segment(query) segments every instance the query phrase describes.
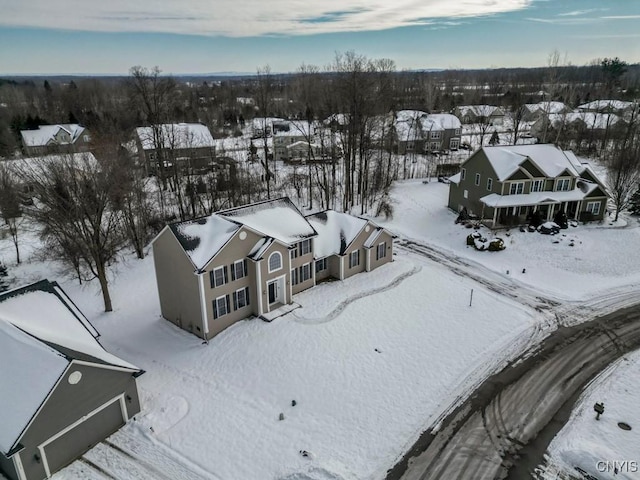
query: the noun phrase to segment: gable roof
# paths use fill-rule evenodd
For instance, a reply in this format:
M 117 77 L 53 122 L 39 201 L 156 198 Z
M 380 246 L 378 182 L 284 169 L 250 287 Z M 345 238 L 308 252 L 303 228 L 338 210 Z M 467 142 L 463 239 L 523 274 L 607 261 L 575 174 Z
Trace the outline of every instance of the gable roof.
M 343 255 L 369 221 L 364 219 L 332 210 L 328 210 L 307 216 L 306 218 L 319 234 L 314 243 L 314 256 L 317 258 L 323 258 L 332 255 Z
M 525 107 L 529 112 L 534 113 L 540 111 L 547 114 L 553 114 L 562 113 L 571 109 L 562 102 L 554 101 L 544 101 L 539 103 L 529 104 L 525 104 Z
M 217 212 L 207 217 L 167 225 L 198 272 L 203 270 L 206 266 L 231 239 L 243 225 L 259 234 L 272 239 L 286 245 L 290 245 L 306 238 L 314 237 L 318 234 L 287 196 L 282 198 L 260 202 Z M 250 258 L 259 259 L 258 251 L 259 246 L 250 253 Z
M 4 293 L 0 297 L 0 379 L 0 385 L 11 385 L 11 395 L 0 395 L 0 451 L 8 453 L 19 439 L 23 431 L 46 399 L 72 360 L 77 359 L 129 369 L 134 372 L 140 369 L 105 351 L 97 339 L 97 332 L 56 283 L 45 280 L 31 285 Z
M 216 214 L 213 214 L 208 217 L 182 222 L 171 224 L 168 226 L 197 270 L 202 270 L 242 226 L 238 223 L 228 220 Z
M 85 128 L 77 124 L 58 124 L 56 125 L 45 125 L 39 126 L 37 130 L 24 130 L 20 132 L 25 146 L 30 147 L 46 146 L 52 142 L 59 144 L 56 140 L 55 142 L 55 137 L 61 129 L 70 135 L 70 142 L 59 143 L 62 144 L 72 144 L 81 136 L 85 129 Z
M 164 124 L 156 126 L 137 127 L 135 131 L 141 143 L 143 150 L 153 150 L 157 148 L 178 149 L 214 147 L 216 144 L 208 128 L 204 125 L 196 123 L 180 123 L 178 124 Z M 157 134 L 159 146 L 157 146 L 154 137 L 154 128 L 158 128 Z
M 245 206 L 229 209 L 216 213 L 230 221 L 245 225 L 254 230 L 289 245 L 318 234 L 288 197 L 283 197 L 278 199 L 264 201 Z
M 582 122 L 587 129 L 605 129 L 618 123 L 621 119 L 618 115 L 609 113 L 601 113 L 585 111 L 583 112 L 573 112 L 565 114 L 553 114 L 549 115 L 549 122 L 556 128 L 557 128 L 563 125 L 569 125 L 578 122 Z
M 472 114 L 477 117 L 488 117 L 494 114 L 494 113 L 501 116 L 505 114 L 499 107 L 491 105 L 463 105 L 457 107 L 457 110 L 462 117 Z
M 502 146 L 482 147 L 481 150 L 486 156 L 497 176 L 499 181 L 503 181 L 509 178 L 520 166 L 526 159 L 530 159 L 533 164 L 547 177 L 554 178 L 566 170 L 575 176 L 579 176 L 577 168 L 580 163 L 572 152 L 562 150 L 553 145 L 547 144 L 537 144 L 533 145 Z
M 614 100 L 597 100 L 577 106 L 579 110 L 604 112 L 607 111 L 620 111 L 628 108 L 632 106 L 633 102 L 628 101 Z

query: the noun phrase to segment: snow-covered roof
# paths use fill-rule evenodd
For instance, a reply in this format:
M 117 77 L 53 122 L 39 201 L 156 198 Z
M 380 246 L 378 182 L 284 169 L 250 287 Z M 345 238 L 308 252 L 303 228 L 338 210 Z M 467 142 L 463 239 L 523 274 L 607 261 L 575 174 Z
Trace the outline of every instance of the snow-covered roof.
M 619 122 L 621 119 L 617 114 L 589 112 L 585 111 L 586 112 L 573 112 L 565 114 L 553 114 L 549 115 L 549 122 L 555 127 L 563 125 L 573 124 L 575 122 L 583 122 L 587 129 L 605 129 Z
M 31 157 L 3 160 L 2 165 L 6 167 L 9 172 L 13 172 L 28 171 L 36 169 L 43 165 L 56 162 L 71 161 L 77 168 L 81 168 L 84 162 L 92 166 L 97 163 L 95 156 L 90 152 L 85 152 L 81 153 L 55 154 Z
M 228 220 L 242 224 L 260 233 L 273 238 L 285 244 L 289 245 L 318 234 L 287 196 L 282 198 L 266 201 L 218 212 L 218 215 L 222 216 Z
M 10 450 L 71 361 L 76 359 L 101 363 L 138 371 L 136 367 L 107 352 L 97 340 L 97 332 L 57 284 L 45 280 L 35 284 L 8 292 L 0 295 L 0 378 L 0 384 L 11 389 L 11 395 L 0 395 L 0 451 L 5 453 Z
M 336 212 L 332 210 L 328 210 L 305 217 L 308 221 L 319 234 L 314 241 L 314 256 L 317 258 L 323 258 L 332 255 L 342 255 L 355 239 L 365 226 L 368 221 L 345 213 Z
M 326 118 L 323 123 L 327 125 L 334 123 L 335 124 L 343 126 L 348 125 L 350 121 L 350 117 L 348 114 L 338 113 L 337 114 L 333 114 Z
M 309 138 L 311 134 L 308 122 L 304 121 L 282 121 L 290 127 L 288 131 L 277 130 L 272 133 L 276 137 L 286 136 L 301 137 Z M 313 122 L 310 126 L 313 127 Z
M 458 173 L 454 175 L 448 178 L 451 183 L 458 184 L 459 184 L 461 180 L 461 173 Z
M 210 216 L 194 220 L 172 224 L 169 227 L 176 237 L 187 255 L 197 270 L 203 269 L 209 262 L 242 226 L 238 223 L 228 220 L 216 214 Z
M 534 163 L 546 177 L 554 178 L 567 169 L 574 177 L 579 175 L 577 167 L 580 163 L 572 152 L 568 151 L 564 151 L 553 145 L 545 144 L 536 144 L 534 145 L 502 146 L 491 146 L 482 148 L 497 176 L 499 181 L 504 181 L 517 171 L 522 163 L 529 159 Z
M 553 101 L 545 101 L 532 104 L 525 104 L 526 109 L 533 113 L 540 111 L 544 113 L 551 114 L 561 113 L 570 110 L 563 102 Z
M 256 243 L 249 253 L 248 257 L 254 260 L 260 260 L 264 254 L 275 241 L 272 237 L 263 237 Z
M 589 111 L 595 111 L 599 112 L 606 111 L 620 111 L 628 108 L 633 105 L 633 102 L 628 101 L 614 100 L 595 100 L 578 106 L 578 110 Z
M 535 205 L 549 203 L 558 203 L 583 200 L 587 194 L 597 187 L 595 184 L 590 184 L 593 186 L 586 192 L 579 188 L 567 191 L 550 191 L 534 192 L 526 194 L 504 195 L 505 196 L 494 193 L 483 197 L 479 201 L 490 207 L 501 207 L 524 206 Z
M 136 133 L 144 150 L 151 150 L 159 148 L 181 149 L 192 148 L 215 147 L 215 142 L 209 130 L 205 125 L 194 123 L 180 123 L 178 124 L 164 124 L 153 127 L 149 126 L 136 128 Z M 154 128 L 158 128 L 156 134 L 158 138 L 154 138 Z
M 373 230 L 363 245 L 366 248 L 371 248 L 380 236 L 384 230 L 382 227 L 378 227 L 374 229 Z
M 439 113 L 437 114 L 428 114 L 427 117 L 422 117 L 421 120 L 423 130 L 428 131 L 440 129 L 444 130 L 459 129 L 461 128 L 461 121 L 454 115 L 446 113 Z
M 466 116 L 471 113 L 472 114 L 479 117 L 488 117 L 494 114 L 498 110 L 497 114 L 503 114 L 499 107 L 491 105 L 464 105 L 462 106 L 458 106 L 457 108 L 461 116 Z
M 85 128 L 77 124 L 59 124 L 55 125 L 45 125 L 39 126 L 37 130 L 24 130 L 20 132 L 25 146 L 30 147 L 45 146 L 53 142 L 57 144 L 72 144 L 81 136 Z M 68 142 L 59 142 L 55 141 L 55 137 L 62 128 L 70 137 Z

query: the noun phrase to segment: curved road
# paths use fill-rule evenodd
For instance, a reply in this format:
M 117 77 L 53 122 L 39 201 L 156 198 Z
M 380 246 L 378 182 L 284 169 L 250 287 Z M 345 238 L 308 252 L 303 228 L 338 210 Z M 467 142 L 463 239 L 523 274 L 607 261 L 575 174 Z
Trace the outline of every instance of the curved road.
M 572 405 L 582 388 L 612 362 L 627 352 L 640 347 L 640 305 L 635 305 L 575 326 L 561 327 L 548 337 L 533 351 L 526 352 L 508 367 L 486 380 L 471 397 L 452 412 L 442 421 L 437 432 L 425 431 L 414 446 L 388 473 L 387 479 L 427 480 L 527 478 L 529 466 L 540 462 L 549 440 L 562 426 L 563 422 L 551 422 L 562 408 Z M 518 454 L 528 451 L 538 457 L 523 463 Z M 536 442 L 539 432 L 546 428 L 543 441 Z M 571 312 L 564 312 L 568 318 Z

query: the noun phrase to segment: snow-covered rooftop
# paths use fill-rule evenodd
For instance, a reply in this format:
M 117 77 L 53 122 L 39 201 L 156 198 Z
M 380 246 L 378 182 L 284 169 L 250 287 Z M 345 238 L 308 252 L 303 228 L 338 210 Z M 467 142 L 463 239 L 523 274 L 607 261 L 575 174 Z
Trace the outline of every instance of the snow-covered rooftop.
M 533 113 L 540 111 L 547 114 L 552 114 L 561 113 L 570 110 L 563 102 L 553 101 L 544 101 L 539 103 L 529 104 L 525 104 L 526 109 Z
M 97 332 L 58 286 L 46 280 L 35 284 L 0 295 L 0 380 L 0 384 L 11 389 L 11 395 L 0 395 L 0 452 L 8 452 L 74 357 L 84 360 L 91 360 L 137 371 L 138 368 L 107 352 L 97 340 Z
M 499 107 L 491 105 L 465 105 L 461 106 L 457 106 L 458 110 L 462 116 L 466 116 L 471 113 L 476 116 L 484 117 L 488 117 L 495 113 Z M 500 110 L 498 113 L 502 113 Z
M 583 200 L 587 194 L 583 190 L 577 188 L 567 191 L 550 191 L 534 192 L 526 194 L 506 195 L 492 194 L 482 197 L 479 201 L 490 207 L 502 207 L 525 206 L 535 205 L 549 203 L 554 204 L 571 201 L 576 201 Z M 589 189 L 592 191 L 595 186 L 593 183 L 594 187 Z
M 578 106 L 578 110 L 589 111 L 596 111 L 600 112 L 607 111 L 620 111 L 628 108 L 633 105 L 633 102 L 628 101 L 614 100 L 595 100 Z
M 45 125 L 39 126 L 37 130 L 24 130 L 20 132 L 25 146 L 32 147 L 41 146 L 45 146 L 52 142 L 59 143 L 59 142 L 55 142 L 55 137 L 62 128 L 69 136 L 69 142 L 61 142 L 63 144 L 72 144 L 77 140 L 85 129 L 84 127 L 76 124 L 59 124 L 57 125 Z
M 421 121 L 423 130 L 428 131 L 440 129 L 444 130 L 459 129 L 461 128 L 461 122 L 456 116 L 446 113 L 441 113 L 437 114 L 429 114 L 425 117 L 421 117 Z
M 564 151 L 552 145 L 546 144 L 537 144 L 533 145 L 501 146 L 484 147 L 482 148 L 497 176 L 499 181 L 503 181 L 510 177 L 520 166 L 525 160 L 529 159 L 548 177 L 554 178 L 566 170 L 576 177 L 580 174 L 577 169 L 580 164 L 573 153 L 569 151 Z
M 218 215 L 214 214 L 208 217 L 174 224 L 169 226 L 197 270 L 203 269 L 209 262 L 242 226 L 239 224 L 228 220 Z
M 144 150 L 152 150 L 158 148 L 164 148 L 179 149 L 192 148 L 215 147 L 215 142 L 209 130 L 205 125 L 194 123 L 180 123 L 178 124 L 164 124 L 156 126 L 157 130 L 154 136 L 154 127 L 140 127 L 136 128 L 136 133 Z
M 563 125 L 572 124 L 575 122 L 583 122 L 586 129 L 605 129 L 614 125 L 622 119 L 617 114 L 589 112 L 585 111 L 583 112 L 574 112 L 563 114 L 553 114 L 549 115 L 549 122 L 555 127 Z
M 267 236 L 272 237 L 285 244 L 290 245 L 303 239 L 315 236 L 316 232 L 299 210 L 295 206 L 287 196 L 281 198 L 218 212 L 218 215 L 222 216 L 229 220 L 243 224 L 250 228 Z
M 345 213 L 336 212 L 332 210 L 328 210 L 305 217 L 318 233 L 318 235 L 314 241 L 314 254 L 316 258 L 322 258 L 332 255 L 342 255 L 366 225 L 368 221 Z

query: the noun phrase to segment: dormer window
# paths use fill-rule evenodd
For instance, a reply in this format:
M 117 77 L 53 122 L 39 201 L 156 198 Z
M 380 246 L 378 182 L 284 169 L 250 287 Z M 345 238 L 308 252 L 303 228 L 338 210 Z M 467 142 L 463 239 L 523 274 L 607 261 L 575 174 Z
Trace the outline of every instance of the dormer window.
M 570 179 L 566 178 L 564 179 L 558 179 L 556 182 L 556 191 L 568 191 L 570 186 Z

